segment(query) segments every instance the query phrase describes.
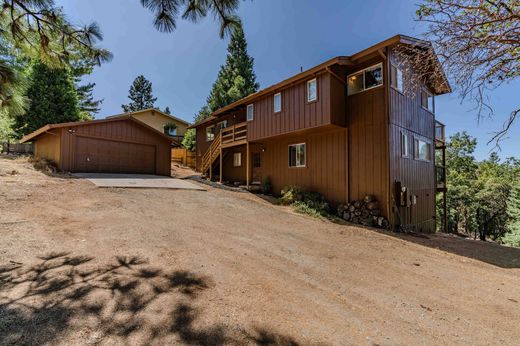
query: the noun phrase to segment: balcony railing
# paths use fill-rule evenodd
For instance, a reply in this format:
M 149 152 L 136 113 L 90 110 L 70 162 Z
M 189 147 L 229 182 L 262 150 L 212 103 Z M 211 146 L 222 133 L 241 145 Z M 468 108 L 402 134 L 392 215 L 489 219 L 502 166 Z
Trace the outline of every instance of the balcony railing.
M 445 143 L 445 125 L 438 121 L 435 121 L 435 138 L 436 142 L 443 144 Z
M 247 138 L 247 122 L 243 122 L 221 129 L 222 140 L 222 144 L 231 144 L 240 141 L 245 141 Z
M 436 166 L 436 182 L 437 188 L 445 188 L 446 186 L 446 168 L 442 166 Z

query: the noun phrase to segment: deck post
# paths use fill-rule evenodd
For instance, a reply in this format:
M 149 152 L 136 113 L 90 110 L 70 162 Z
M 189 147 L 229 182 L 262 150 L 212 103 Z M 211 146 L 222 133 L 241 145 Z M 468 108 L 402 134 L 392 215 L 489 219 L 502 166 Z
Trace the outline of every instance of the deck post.
M 219 181 L 222 185 L 223 179 L 223 152 L 222 145 L 220 145 L 220 166 Z M 220 136 L 222 137 L 222 135 L 220 132 Z
M 246 145 L 246 184 L 247 190 L 249 190 L 250 174 L 250 164 L 249 162 L 250 158 L 249 147 L 249 143 L 247 140 Z
M 211 182 L 212 180 L 212 158 L 213 152 L 211 146 L 210 146 L 209 150 L 210 150 L 209 167 L 209 176 Z

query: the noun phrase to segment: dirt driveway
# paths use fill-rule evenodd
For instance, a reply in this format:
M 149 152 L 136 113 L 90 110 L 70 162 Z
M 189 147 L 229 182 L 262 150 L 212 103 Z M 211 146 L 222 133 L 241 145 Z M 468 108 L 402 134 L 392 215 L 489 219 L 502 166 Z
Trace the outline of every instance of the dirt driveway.
M 357 227 L 334 224 L 295 214 L 284 208 L 272 205 L 252 195 L 208 188 L 208 191 L 115 189 L 100 189 L 81 179 L 50 177 L 34 170 L 25 161 L 0 158 L 0 344 L 102 344 L 284 345 L 423 345 L 463 345 L 518 344 L 520 337 L 520 250 L 444 237 L 400 238 Z

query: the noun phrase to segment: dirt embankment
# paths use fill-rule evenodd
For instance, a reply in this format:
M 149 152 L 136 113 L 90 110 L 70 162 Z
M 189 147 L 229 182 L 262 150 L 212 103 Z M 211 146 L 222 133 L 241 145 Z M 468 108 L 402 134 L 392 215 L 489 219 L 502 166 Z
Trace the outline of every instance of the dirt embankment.
M 357 227 L 340 225 L 295 214 L 286 208 L 272 205 L 251 195 L 209 188 L 207 192 L 133 189 L 98 189 L 86 181 L 66 176 L 49 176 L 36 171 L 23 159 L 0 159 L 0 344 L 182 344 L 333 345 L 364 344 L 370 345 L 425 344 L 467 345 L 518 344 L 520 337 L 520 250 L 443 236 L 407 237 L 401 238 Z

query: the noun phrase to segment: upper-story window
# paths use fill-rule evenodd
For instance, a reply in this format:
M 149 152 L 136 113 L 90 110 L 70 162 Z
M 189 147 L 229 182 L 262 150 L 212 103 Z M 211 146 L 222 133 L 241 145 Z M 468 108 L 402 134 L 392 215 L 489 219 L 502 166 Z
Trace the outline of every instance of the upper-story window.
M 224 120 L 218 123 L 217 122 L 217 127 L 220 131 L 221 130 L 227 127 L 228 125 L 228 121 L 226 120 Z
M 247 121 L 252 121 L 254 118 L 254 106 L 253 104 L 249 104 L 248 106 L 247 104 Z
M 395 66 L 391 64 L 391 86 L 397 90 L 401 92 L 403 91 L 403 75 L 401 70 Z
M 281 112 L 282 106 L 282 97 L 281 93 L 278 93 L 274 95 L 274 113 Z
M 317 82 L 316 78 L 307 82 L 307 101 L 309 102 L 316 101 L 317 99 Z
M 357 72 L 348 76 L 348 95 L 350 95 L 379 86 L 383 84 L 383 74 L 382 65 L 380 62 L 379 64 L 369 67 L 363 70 Z
M 434 99 L 433 94 L 426 90 L 422 89 L 421 92 L 421 106 L 425 109 L 433 113 L 434 113 Z
M 206 127 L 206 141 L 210 141 L 214 140 L 215 134 L 214 135 L 214 130 L 215 126 L 213 125 Z
M 405 158 L 408 158 L 409 156 L 409 150 L 408 135 L 403 132 L 401 132 L 401 137 L 400 141 L 401 147 L 401 156 Z
M 427 161 L 431 161 L 432 156 L 431 151 L 431 143 L 428 142 L 424 140 L 418 138 L 414 138 L 414 159 L 418 160 Z

